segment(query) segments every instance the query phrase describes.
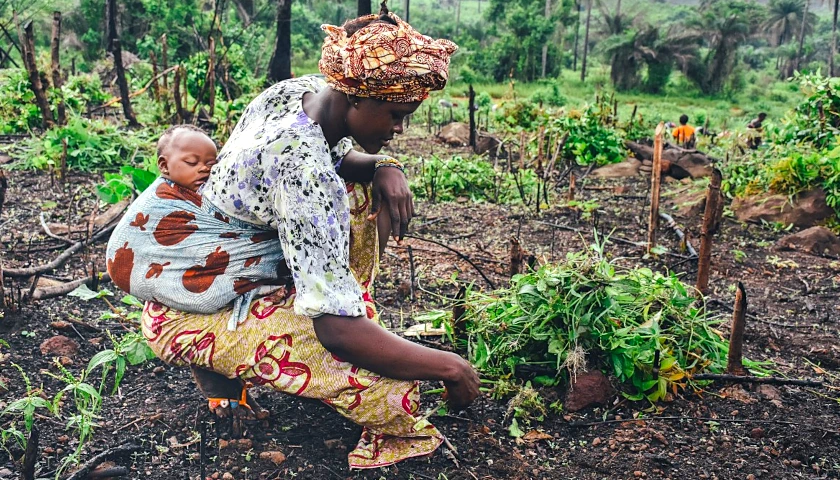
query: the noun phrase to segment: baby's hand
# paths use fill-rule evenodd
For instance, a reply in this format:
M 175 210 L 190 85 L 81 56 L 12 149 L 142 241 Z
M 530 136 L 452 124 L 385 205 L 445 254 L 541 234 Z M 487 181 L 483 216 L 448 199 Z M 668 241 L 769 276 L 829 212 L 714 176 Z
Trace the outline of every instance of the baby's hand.
M 276 290 L 270 293 L 264 298 L 273 304 L 279 304 L 284 302 L 288 299 L 291 294 L 291 289 L 286 286 L 281 286 Z

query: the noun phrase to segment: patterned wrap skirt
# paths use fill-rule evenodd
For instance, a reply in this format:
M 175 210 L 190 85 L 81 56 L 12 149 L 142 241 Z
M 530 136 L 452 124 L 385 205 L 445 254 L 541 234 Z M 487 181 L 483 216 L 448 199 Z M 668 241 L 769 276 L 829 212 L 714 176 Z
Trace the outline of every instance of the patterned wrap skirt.
M 227 329 L 230 309 L 210 314 L 183 313 L 155 302 L 147 302 L 142 317 L 142 331 L 156 355 L 169 365 L 202 367 L 230 378 L 237 378 L 289 394 L 321 400 L 349 419 L 363 427 L 361 439 L 348 456 L 350 468 L 372 468 L 386 466 L 405 459 L 430 454 L 443 442 L 443 436 L 432 424 L 419 416 L 419 384 L 415 381 L 403 381 L 382 377 L 336 357 L 323 347 L 315 335 L 313 319 L 294 314 L 295 291 L 282 299 L 270 295 L 252 301 L 247 318 L 233 332 Z M 365 220 L 370 208 L 370 187 L 359 184 L 348 184 L 352 215 L 350 249 L 351 269 L 362 287 L 369 321 L 378 321 L 370 289 L 378 267 L 378 247 L 376 223 Z

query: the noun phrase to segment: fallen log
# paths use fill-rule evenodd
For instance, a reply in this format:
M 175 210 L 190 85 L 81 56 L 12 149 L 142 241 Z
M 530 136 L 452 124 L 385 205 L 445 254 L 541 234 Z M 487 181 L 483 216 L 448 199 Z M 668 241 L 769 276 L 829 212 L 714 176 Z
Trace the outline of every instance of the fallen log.
M 26 297 L 31 300 L 42 300 L 66 295 L 82 285 L 89 285 L 94 283 L 103 284 L 111 281 L 110 275 L 107 273 L 100 275 L 94 275 L 58 285 L 50 287 L 36 288 L 31 291 L 33 292 Z
M 23 278 L 41 274 L 51 271 L 64 265 L 75 254 L 84 248 L 100 239 L 104 238 L 112 232 L 116 225 L 116 223 L 101 230 L 88 240 L 80 241 L 72 245 L 52 261 L 46 264 L 27 268 L 7 269 L 2 270 L 5 277 Z
M 762 384 L 785 385 L 791 385 L 815 387 L 821 387 L 824 385 L 822 381 L 809 380 L 803 379 L 792 379 L 781 377 L 763 377 L 739 375 L 727 374 L 699 374 L 691 376 L 692 380 L 705 380 L 724 381 L 736 383 L 753 383 Z
M 109 449 L 96 455 L 86 462 L 77 470 L 65 479 L 68 480 L 82 480 L 88 477 L 89 473 L 100 464 L 109 459 L 137 451 L 141 449 L 140 446 L 133 444 L 126 444 L 115 447 Z

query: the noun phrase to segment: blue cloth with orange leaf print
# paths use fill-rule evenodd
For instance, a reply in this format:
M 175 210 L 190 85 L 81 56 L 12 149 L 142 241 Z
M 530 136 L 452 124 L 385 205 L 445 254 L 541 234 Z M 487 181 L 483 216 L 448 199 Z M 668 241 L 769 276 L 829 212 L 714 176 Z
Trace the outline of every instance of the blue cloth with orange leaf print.
M 159 178 L 133 202 L 111 236 L 106 253 L 108 273 L 118 287 L 143 301 L 155 301 L 185 312 L 200 313 L 215 313 L 233 304 L 233 313 L 227 327 L 232 330 L 247 317 L 249 305 L 254 298 L 287 285 L 290 279 L 281 278 L 280 269 L 285 266 L 283 253 L 276 229 L 269 229 L 227 216 L 196 192 L 181 187 L 167 179 Z

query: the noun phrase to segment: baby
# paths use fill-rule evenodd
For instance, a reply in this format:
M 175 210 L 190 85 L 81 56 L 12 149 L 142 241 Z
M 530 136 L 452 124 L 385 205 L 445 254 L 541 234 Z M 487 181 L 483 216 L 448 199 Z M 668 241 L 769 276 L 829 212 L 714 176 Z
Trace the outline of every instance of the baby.
M 237 322 L 246 316 L 251 301 L 258 295 L 286 296 L 290 278 L 279 278 L 288 272 L 275 229 L 254 235 L 252 229 L 240 228 L 237 220 L 211 211 L 209 216 L 202 208 L 202 198 L 198 190 L 207 181 L 217 156 L 216 144 L 200 129 L 192 125 L 177 125 L 166 130 L 159 139 L 157 147 L 158 165 L 161 175 L 130 207 L 121 221 L 122 226 L 109 242 L 107 254 L 108 270 L 115 284 L 141 300 L 159 302 L 172 308 L 195 313 L 214 313 L 230 306 L 234 306 L 229 328 L 235 329 Z M 247 401 L 242 382 L 210 371 L 192 367 L 195 382 L 209 400 L 209 408 L 222 417 L 230 413 L 229 407 L 256 407 L 252 401 Z M 181 202 L 185 209 L 164 215 L 162 206 L 173 201 Z M 199 229 L 220 234 L 216 235 L 192 236 Z

